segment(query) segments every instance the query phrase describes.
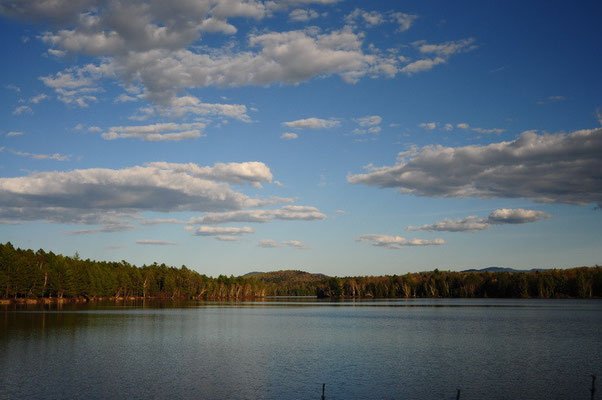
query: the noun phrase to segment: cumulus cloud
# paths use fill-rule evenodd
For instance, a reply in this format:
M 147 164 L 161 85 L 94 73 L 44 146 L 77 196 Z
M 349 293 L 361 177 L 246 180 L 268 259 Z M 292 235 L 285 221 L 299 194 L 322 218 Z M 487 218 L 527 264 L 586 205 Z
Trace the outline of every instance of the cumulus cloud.
M 357 8 L 345 17 L 346 22 L 349 24 L 354 24 L 358 21 L 362 22 L 369 27 L 379 25 L 385 22 L 385 16 L 381 13 L 377 11 L 368 11 Z
M 370 167 L 367 173 L 347 176 L 348 182 L 380 187 L 398 188 L 401 193 L 432 197 L 526 198 L 540 202 L 563 203 L 584 205 L 593 203 L 602 204 L 602 129 L 576 131 L 569 134 L 538 134 L 533 131 L 524 132 L 512 141 L 494 143 L 484 146 L 476 145 L 452 148 L 439 145 L 431 145 L 409 152 L 400 153 L 396 165 L 380 167 Z
M 66 104 L 72 105 L 76 105 L 83 108 L 87 107 L 92 102 L 99 101 L 95 94 L 103 91 L 98 85 L 98 80 L 104 77 L 110 77 L 114 76 L 112 66 L 108 63 L 104 63 L 99 65 L 88 64 L 84 66 L 69 68 L 62 72 L 58 72 L 54 75 L 45 76 L 38 78 L 47 86 L 54 90 L 59 100 Z
M 22 131 L 11 131 L 5 134 L 6 137 L 11 137 L 20 136 L 24 134 Z
M 164 240 L 141 239 L 140 239 L 135 241 L 136 244 L 145 245 L 157 245 L 161 246 L 170 245 L 177 245 L 177 242 L 175 242 Z
M 170 123 L 162 123 L 153 125 L 137 126 L 120 126 L 110 127 L 108 132 L 106 132 L 101 135 L 104 139 L 109 140 L 128 138 L 132 138 L 147 141 L 179 141 L 189 139 L 194 139 L 202 136 L 201 131 L 207 126 L 203 123 L 188 123 L 184 124 Z
M 382 117 L 381 117 L 377 115 L 372 115 L 374 116 L 368 116 L 355 119 L 355 123 L 356 122 L 362 127 L 370 127 L 380 125 L 382 121 Z
M 319 13 L 314 10 L 310 9 L 293 9 L 289 14 L 289 18 L 291 21 L 302 22 L 308 21 L 319 17 Z
M 111 226 L 122 224 L 124 219 L 131 218 L 144 211 L 156 211 L 161 212 L 182 211 L 221 212 L 273 204 L 282 199 L 255 199 L 235 190 L 227 183 L 245 183 L 256 184 L 271 179 L 269 168 L 262 163 L 241 163 L 217 164 L 213 167 L 203 167 L 193 164 L 152 163 L 147 165 L 118 169 L 95 168 L 66 171 L 36 172 L 23 177 L 0 178 L 0 219 L 19 221 L 32 221 L 39 220 L 51 222 Z
M 407 239 L 403 237 L 378 234 L 366 234 L 368 235 L 363 235 L 357 238 L 356 241 L 370 243 L 374 246 L 379 247 L 383 247 L 389 249 L 400 249 L 405 247 L 418 246 L 443 245 L 446 242 L 442 239 L 434 239 L 430 240 L 420 239 Z
M 298 138 L 298 134 L 289 132 L 284 132 L 280 137 L 281 139 L 288 140 L 293 140 Z
M 271 171 L 267 165 L 261 162 L 225 163 L 216 163 L 213 167 L 205 166 L 201 167 L 193 163 L 178 163 L 156 162 L 146 163 L 147 166 L 180 173 L 184 173 L 190 176 L 203 179 L 226 182 L 236 184 L 243 184 L 247 183 L 257 187 L 263 182 L 271 182 L 273 178 Z
M 300 129 L 327 129 L 337 127 L 341 125 L 340 121 L 333 119 L 323 119 L 313 117 L 294 121 L 284 122 L 281 124 L 291 128 Z
M 417 15 L 408 14 L 401 12 L 395 12 L 390 14 L 390 16 L 394 22 L 396 22 L 399 26 L 398 31 L 403 32 L 409 30 L 414 22 L 418 17 Z
M 189 96 L 174 97 L 168 102 L 167 106 L 159 107 L 159 113 L 173 118 L 178 118 L 188 114 L 204 116 L 219 116 L 233 118 L 245 122 L 251 122 L 251 119 L 247 113 L 248 111 L 246 105 L 236 104 L 210 103 L 203 102 L 196 97 L 188 95 Z
M 281 32 L 251 33 L 247 39 L 248 50 L 235 52 L 228 48 L 200 50 L 183 47 L 162 47 L 153 41 L 153 47 L 122 52 L 106 38 L 107 32 L 92 37 L 92 42 L 102 44 L 102 50 L 79 45 L 68 49 L 72 51 L 95 55 L 109 54 L 98 67 L 104 71 L 106 77 L 116 77 L 125 82 L 131 82 L 143 87 L 146 98 L 164 106 L 184 88 L 213 86 L 228 87 L 251 85 L 268 85 L 276 83 L 297 84 L 318 76 L 338 75 L 348 82 L 356 82 L 365 75 L 393 77 L 396 73 L 398 61 L 393 57 L 388 57 L 374 51 L 363 51 L 363 36 L 348 29 L 323 33 L 315 29 Z M 44 84 L 54 88 L 61 101 L 72 102 L 79 97 L 84 105 L 93 100 L 78 96 L 93 88 L 85 84 L 85 79 L 92 79 L 78 69 L 71 69 L 52 77 L 44 77 Z M 81 42 L 53 35 L 46 40 L 50 45 L 61 46 Z M 59 85 L 69 78 L 74 81 L 81 79 L 80 85 L 68 91 Z
M 38 22 L 48 30 L 39 37 L 49 47 L 47 54 L 60 57 L 76 53 L 100 59 L 95 71 L 73 68 L 42 78 L 45 84 L 54 89 L 60 101 L 82 107 L 99 100 L 97 80 L 104 78 L 117 79 L 126 85 L 140 88 L 141 96 L 158 104 L 165 105 L 187 88 L 200 88 L 210 86 L 227 87 L 248 85 L 297 84 L 318 77 L 337 75 L 351 84 L 365 77 L 393 77 L 401 71 L 411 74 L 447 61 L 450 55 L 471 49 L 471 39 L 434 45 L 423 42 L 415 44 L 417 52 L 431 56 L 402 67 L 403 60 L 373 46 L 364 44 L 364 33 L 357 31 L 358 22 L 368 27 L 389 23 L 397 24 L 397 31 L 407 31 L 416 19 L 415 15 L 399 12 L 384 13 L 357 9 L 347 17 L 348 24 L 343 29 L 327 30 L 312 27 L 302 30 L 278 32 L 250 29 L 243 43 L 233 36 L 232 45 L 219 48 L 198 45 L 203 35 L 210 34 L 234 35 L 238 30 L 234 22 L 241 18 L 259 21 L 278 12 L 290 12 L 289 17 L 291 21 L 306 21 L 317 17 L 318 13 L 308 7 L 314 4 L 325 5 L 334 4 L 337 0 L 290 0 L 276 1 L 240 0 L 172 0 L 168 2 L 133 0 L 100 1 L 96 0 L 50 0 L 30 1 L 6 0 L 0 4 L 0 15 Z M 135 97 L 126 96 L 119 99 L 129 101 Z
M 494 211 L 486 218 L 482 218 L 475 216 L 469 216 L 464 218 L 452 220 L 453 219 L 447 219 L 430 224 L 419 226 L 409 226 L 406 230 L 413 231 L 437 231 L 460 232 L 469 232 L 478 231 L 490 228 L 492 225 L 505 224 L 521 224 L 534 222 L 542 219 L 552 217 L 547 213 L 536 210 L 514 209 L 499 209 Z
M 369 116 L 353 119 L 360 127 L 355 129 L 351 132 L 356 135 L 375 134 L 380 133 L 381 129 L 380 125 L 382 121 L 382 117 L 376 115 L 372 115 L 374 116 Z
M 489 215 L 488 220 L 491 224 L 520 224 L 534 222 L 544 218 L 551 218 L 549 214 L 542 211 L 535 210 L 515 209 L 496 209 Z

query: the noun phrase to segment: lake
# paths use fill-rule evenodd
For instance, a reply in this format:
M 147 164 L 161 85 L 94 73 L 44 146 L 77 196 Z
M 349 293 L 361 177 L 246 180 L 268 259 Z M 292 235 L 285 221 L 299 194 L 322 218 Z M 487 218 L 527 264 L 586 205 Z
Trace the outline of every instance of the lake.
M 326 399 L 456 399 L 456 388 L 461 388 L 461 399 L 590 399 L 591 374 L 599 375 L 597 397 L 602 399 L 602 300 L 440 299 L 408 299 L 323 301 L 311 298 L 271 298 L 260 301 L 240 302 L 169 302 L 109 303 L 38 306 L 3 306 L 0 310 L 0 399 L 153 399 L 320 399 L 322 384 L 326 383 Z

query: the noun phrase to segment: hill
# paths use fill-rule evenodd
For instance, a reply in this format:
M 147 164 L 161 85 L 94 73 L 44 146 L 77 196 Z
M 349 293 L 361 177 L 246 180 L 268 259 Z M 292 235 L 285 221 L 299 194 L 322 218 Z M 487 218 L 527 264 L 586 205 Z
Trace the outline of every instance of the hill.
M 278 270 L 280 271 L 264 272 L 251 272 L 244 275 L 245 278 L 250 278 L 267 283 L 282 283 L 286 282 L 291 283 L 297 283 L 318 282 L 323 281 L 329 277 L 327 275 L 318 273 L 310 273 L 298 270 Z
M 522 270 L 505 267 L 486 267 L 488 268 L 476 269 L 469 269 L 461 271 L 462 272 L 507 272 L 516 273 L 523 272 L 527 273 L 537 271 L 545 271 L 549 269 L 535 268 L 528 270 Z

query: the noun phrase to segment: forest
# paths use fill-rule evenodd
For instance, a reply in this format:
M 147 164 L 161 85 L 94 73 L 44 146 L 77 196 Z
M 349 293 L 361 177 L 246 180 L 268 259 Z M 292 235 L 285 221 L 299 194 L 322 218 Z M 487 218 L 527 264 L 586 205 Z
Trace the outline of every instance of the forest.
M 18 249 L 9 242 L 0 246 L 0 299 L 19 301 L 39 299 L 49 301 L 84 301 L 110 299 L 168 298 L 179 299 L 249 299 L 270 296 L 315 296 L 322 298 L 484 297 L 515 298 L 602 298 L 602 266 L 522 272 L 492 272 L 480 271 L 462 272 L 433 270 L 433 271 L 384 276 L 332 277 L 320 274 L 311 274 L 301 271 L 281 271 L 265 273 L 254 273 L 238 277 L 221 275 L 216 278 L 204 275 L 184 266 L 178 268 L 155 263 L 138 267 L 125 261 L 115 262 L 82 260 L 77 253 L 71 257 L 38 250 Z

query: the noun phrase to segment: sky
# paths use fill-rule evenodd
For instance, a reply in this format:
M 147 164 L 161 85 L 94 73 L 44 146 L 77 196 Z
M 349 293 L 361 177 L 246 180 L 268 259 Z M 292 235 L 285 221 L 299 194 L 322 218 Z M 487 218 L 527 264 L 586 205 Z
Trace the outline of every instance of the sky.
M 32 1 L 0 0 L 0 242 L 98 260 L 185 266 L 212 276 L 292 268 L 338 276 L 400 274 L 434 269 L 457 270 L 495 266 L 519 268 L 557 268 L 602 264 L 602 3 L 591 1 L 484 1 L 190 0 L 40 0 Z

